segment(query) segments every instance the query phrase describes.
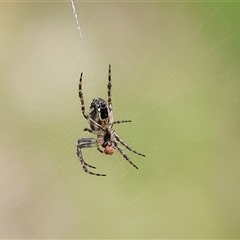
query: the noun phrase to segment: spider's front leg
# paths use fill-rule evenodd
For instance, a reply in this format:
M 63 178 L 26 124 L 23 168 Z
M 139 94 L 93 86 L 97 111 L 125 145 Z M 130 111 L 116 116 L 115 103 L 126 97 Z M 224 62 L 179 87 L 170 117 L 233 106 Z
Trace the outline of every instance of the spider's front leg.
M 90 165 L 85 162 L 83 157 L 81 149 L 84 148 L 88 148 L 97 147 L 98 150 L 100 150 L 96 144 L 96 140 L 93 138 L 81 138 L 83 139 L 79 139 L 77 145 L 77 154 L 78 156 L 84 171 L 87 173 L 97 176 L 106 176 L 106 174 L 102 174 L 94 173 L 88 170 L 87 167 L 94 168 L 96 167 Z

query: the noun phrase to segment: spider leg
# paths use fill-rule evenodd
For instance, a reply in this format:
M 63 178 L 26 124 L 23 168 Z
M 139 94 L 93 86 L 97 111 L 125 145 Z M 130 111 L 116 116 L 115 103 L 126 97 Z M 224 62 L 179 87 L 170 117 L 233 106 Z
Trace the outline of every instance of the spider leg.
M 88 116 L 85 112 L 85 108 L 84 99 L 82 91 L 82 77 L 83 73 L 81 73 L 79 81 L 79 96 L 81 104 L 81 110 L 83 115 L 87 120 L 88 118 Z
M 88 121 L 95 127 L 99 129 L 104 130 L 102 126 L 93 120 L 92 118 L 88 118 Z
M 84 148 L 88 148 L 97 147 L 98 150 L 98 147 L 96 145 L 96 140 L 93 138 L 81 138 L 83 139 L 79 139 L 77 145 L 77 154 L 78 156 L 83 169 L 86 173 L 97 176 L 106 176 L 106 174 L 102 174 L 94 173 L 88 170 L 87 167 L 94 168 L 95 170 L 95 167 L 90 165 L 85 162 L 83 158 L 81 149 Z
M 131 151 L 136 154 L 141 156 L 145 157 L 145 155 L 138 152 L 133 149 L 121 140 L 119 136 L 115 133 L 116 140 L 122 144 L 124 146 L 130 151 Z
M 97 149 L 99 152 L 104 153 L 98 146 Z
M 108 90 L 108 104 L 110 107 L 112 103 L 111 96 L 111 90 L 112 86 L 111 81 L 111 65 L 109 65 L 108 80 L 108 86 L 107 84 Z
M 85 131 L 92 133 L 93 133 L 91 129 L 89 128 L 84 128 L 84 132 Z
M 93 133 L 93 131 L 89 128 L 84 128 L 84 131 L 89 131 L 87 132 Z M 97 146 L 97 150 L 102 153 L 104 152 Z
M 132 120 L 117 120 L 119 121 L 114 121 L 113 124 L 118 124 L 125 123 L 132 122 Z
M 129 158 L 117 144 L 115 146 L 124 158 L 132 165 L 137 169 L 139 168 L 129 159 Z
M 80 161 L 82 164 L 83 165 L 90 167 L 95 169 L 95 167 L 90 165 L 85 162 L 82 156 L 81 151 L 82 148 L 87 148 L 96 147 L 95 139 L 91 138 L 83 138 L 78 140 L 77 149 L 77 155 L 79 156 L 80 160 Z

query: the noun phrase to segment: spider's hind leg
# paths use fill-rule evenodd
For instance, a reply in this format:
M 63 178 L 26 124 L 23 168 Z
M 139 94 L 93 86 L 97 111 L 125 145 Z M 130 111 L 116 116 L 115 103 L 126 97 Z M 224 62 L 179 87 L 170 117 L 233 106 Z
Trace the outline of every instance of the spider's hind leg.
M 122 156 L 133 166 L 137 169 L 139 168 L 129 159 L 129 158 L 126 153 L 124 153 L 122 149 L 118 146 L 116 144 L 116 147 Z
M 122 144 L 124 146 L 130 151 L 140 156 L 147 157 L 143 154 L 138 152 L 133 149 L 120 139 L 120 137 L 116 134 L 115 133 L 116 140 Z

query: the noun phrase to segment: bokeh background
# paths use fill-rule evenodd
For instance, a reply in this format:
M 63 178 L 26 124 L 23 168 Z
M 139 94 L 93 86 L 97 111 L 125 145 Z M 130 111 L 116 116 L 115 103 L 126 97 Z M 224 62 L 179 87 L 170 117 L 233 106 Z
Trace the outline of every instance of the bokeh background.
M 87 2 L 75 1 L 75 13 L 71 1 L 31 2 L 0 2 L 0 20 L 1 24 L 0 39 L 1 50 L 0 110 L 0 160 L 0 238 L 240 238 L 240 213 L 240 103 L 240 3 L 211 1 L 207 2 Z M 76 139 L 92 136 L 82 130 L 88 125 L 81 113 L 78 95 L 78 81 L 80 72 L 84 72 L 83 86 L 86 108 L 94 97 L 107 98 L 107 74 L 108 64 L 112 64 L 113 103 L 115 120 L 132 119 L 132 123 L 117 125 L 115 129 L 122 139 L 138 151 L 146 154 L 146 159 L 128 152 L 130 158 L 140 169 L 135 169 L 118 153 L 108 157 L 94 149 L 85 149 L 84 154 L 85 161 L 95 166 L 98 173 L 106 173 L 108 177 L 95 177 L 84 173 L 76 155 Z

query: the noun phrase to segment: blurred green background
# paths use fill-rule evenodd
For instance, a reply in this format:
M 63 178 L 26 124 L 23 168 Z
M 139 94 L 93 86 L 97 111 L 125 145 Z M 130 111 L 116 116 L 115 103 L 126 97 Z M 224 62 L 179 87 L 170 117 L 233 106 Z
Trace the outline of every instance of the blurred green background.
M 240 30 L 240 3 L 206 2 L 75 2 L 79 23 L 78 27 L 70 2 L 17 2 L 11 3 L 0 3 L 1 84 L 0 149 L 1 166 L 0 171 L 0 238 L 240 238 L 240 232 L 240 173 L 240 103 Z M 139 152 L 146 154 L 146 159 L 128 152 L 130 158 L 140 168 L 137 172 L 119 153 L 109 156 L 101 154 L 95 149 L 86 149 L 83 154 L 86 161 L 95 166 L 98 173 L 106 173 L 108 177 L 95 177 L 84 173 L 76 155 L 76 139 L 92 136 L 82 130 L 88 125 L 81 113 L 78 95 L 78 81 L 80 72 L 84 72 L 83 89 L 87 110 L 91 100 L 95 97 L 107 98 L 107 66 L 112 63 L 113 103 L 115 120 L 130 119 L 134 122 L 114 127 L 122 139 Z

